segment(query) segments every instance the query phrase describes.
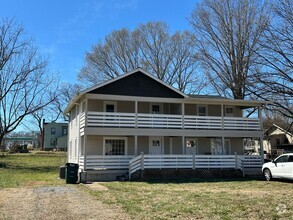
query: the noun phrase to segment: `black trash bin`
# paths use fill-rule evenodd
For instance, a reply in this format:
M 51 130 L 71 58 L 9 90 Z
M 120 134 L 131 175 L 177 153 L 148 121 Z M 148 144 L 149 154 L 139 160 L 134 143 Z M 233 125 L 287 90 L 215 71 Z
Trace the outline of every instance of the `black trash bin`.
M 59 169 L 59 178 L 61 179 L 65 179 L 66 166 L 64 165 L 62 166 L 60 166 Z
M 78 164 L 70 163 L 66 163 L 66 170 L 65 174 L 66 184 L 76 184 L 78 180 L 78 166 L 79 168 Z

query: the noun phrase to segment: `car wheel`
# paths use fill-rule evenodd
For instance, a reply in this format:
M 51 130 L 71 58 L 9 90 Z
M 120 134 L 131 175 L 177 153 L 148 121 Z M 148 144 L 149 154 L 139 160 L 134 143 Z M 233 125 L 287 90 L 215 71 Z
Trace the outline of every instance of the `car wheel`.
M 263 177 L 264 175 L 265 180 L 269 181 L 273 178 L 272 177 L 271 173 L 269 169 L 265 169 L 263 172 Z

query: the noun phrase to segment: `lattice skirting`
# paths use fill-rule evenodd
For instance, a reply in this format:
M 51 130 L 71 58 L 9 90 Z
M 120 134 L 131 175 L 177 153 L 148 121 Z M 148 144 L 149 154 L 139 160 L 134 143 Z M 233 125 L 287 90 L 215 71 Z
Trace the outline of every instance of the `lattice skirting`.
M 220 178 L 237 178 L 242 177 L 242 173 L 240 170 L 232 169 L 194 169 L 196 170 L 186 169 L 146 169 L 148 170 L 138 171 L 136 172 L 131 175 L 131 180 L 144 180 L 177 179 L 188 179 L 201 178 L 205 179 Z

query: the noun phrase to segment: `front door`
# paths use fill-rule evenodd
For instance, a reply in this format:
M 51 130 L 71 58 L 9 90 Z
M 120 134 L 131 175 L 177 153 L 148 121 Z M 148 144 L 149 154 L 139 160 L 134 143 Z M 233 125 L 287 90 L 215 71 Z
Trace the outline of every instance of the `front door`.
M 189 155 L 198 154 L 198 148 L 197 139 L 195 138 L 186 138 L 186 154 Z
M 231 153 L 231 147 L 230 140 L 229 139 L 225 139 L 224 144 L 225 142 L 224 147 L 223 151 L 224 150 L 223 154 L 226 155 L 230 155 Z
M 159 155 L 163 153 L 162 148 L 163 150 L 163 137 L 150 137 L 150 139 L 149 154 L 154 155 Z

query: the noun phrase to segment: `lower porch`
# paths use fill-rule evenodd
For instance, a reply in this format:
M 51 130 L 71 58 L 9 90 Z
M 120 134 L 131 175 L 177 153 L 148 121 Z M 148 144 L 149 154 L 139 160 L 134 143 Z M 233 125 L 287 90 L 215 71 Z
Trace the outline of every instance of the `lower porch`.
M 134 180 L 148 178 L 152 176 L 155 177 L 167 178 L 169 172 L 169 177 L 180 178 L 188 177 L 201 178 L 210 176 L 213 177 L 237 177 L 239 174 L 243 176 L 251 174 L 261 175 L 261 171 L 262 161 L 260 156 L 252 155 L 254 156 L 238 155 L 237 154 L 231 155 L 151 155 L 142 153 L 137 156 L 126 155 L 128 156 L 112 156 L 90 155 L 86 157 L 82 156 L 79 157 L 79 164 L 82 174 L 87 172 L 91 174 L 90 181 L 99 180 L 115 180 L 119 176 L 124 176 L 125 179 Z M 88 182 L 88 178 L 84 177 Z

